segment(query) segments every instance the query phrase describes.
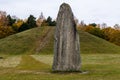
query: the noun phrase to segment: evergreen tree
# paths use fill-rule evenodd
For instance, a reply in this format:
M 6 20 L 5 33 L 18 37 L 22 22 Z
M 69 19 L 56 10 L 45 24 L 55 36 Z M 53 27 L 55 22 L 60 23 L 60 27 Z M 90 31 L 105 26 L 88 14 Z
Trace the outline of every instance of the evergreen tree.
M 18 32 L 20 32 L 30 29 L 27 23 L 23 23 L 19 29 L 18 28 Z
M 56 21 L 51 21 L 53 22 L 49 25 L 52 26 L 56 26 Z
M 18 30 L 19 32 L 27 30 L 32 28 L 37 27 L 36 22 L 35 18 L 36 19 L 33 15 L 30 15 L 28 18 L 27 22 L 24 22 Z
M 98 25 L 96 23 L 92 23 L 88 25 L 91 26 L 96 27 Z
M 28 24 L 29 28 L 32 28 L 37 27 L 36 22 L 36 18 L 32 15 L 31 14 L 28 18 L 28 19 L 26 23 Z
M 8 22 L 8 26 L 12 26 L 16 21 L 16 19 L 12 19 L 12 18 L 9 14 L 7 17 Z
M 47 24 L 48 22 L 48 26 L 56 26 L 56 21 L 52 21 L 52 18 L 49 16 L 46 21 Z
M 48 20 L 46 22 L 48 23 L 49 27 L 52 22 L 52 18 L 50 16 L 46 19 Z

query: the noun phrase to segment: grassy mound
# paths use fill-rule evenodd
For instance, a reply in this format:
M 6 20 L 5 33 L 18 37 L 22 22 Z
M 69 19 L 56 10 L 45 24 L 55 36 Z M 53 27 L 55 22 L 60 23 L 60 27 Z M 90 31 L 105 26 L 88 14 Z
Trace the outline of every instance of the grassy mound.
M 54 27 L 40 27 L 32 29 L 13 35 L 3 39 L 0 39 L 0 54 L 38 54 L 36 53 L 41 54 L 53 54 L 54 37 Z M 120 53 L 120 47 L 106 41 L 100 38 L 94 36 L 88 33 L 82 31 L 78 31 L 80 35 L 80 39 L 81 53 Z
M 0 39 L 0 54 L 11 54 L 9 55 L 14 54 L 31 54 L 36 52 L 36 47 L 40 47 L 37 45 L 40 44 L 40 40 L 44 38 L 46 34 L 50 29 L 50 32 L 52 28 L 48 27 L 39 27 L 37 28 L 31 29 L 17 34 L 7 37 L 3 39 Z
M 102 54 L 107 53 L 120 53 L 120 46 L 118 46 L 114 44 L 100 38 L 90 34 L 86 32 L 80 31 L 79 30 L 80 37 L 81 51 L 83 53 L 104 53 Z

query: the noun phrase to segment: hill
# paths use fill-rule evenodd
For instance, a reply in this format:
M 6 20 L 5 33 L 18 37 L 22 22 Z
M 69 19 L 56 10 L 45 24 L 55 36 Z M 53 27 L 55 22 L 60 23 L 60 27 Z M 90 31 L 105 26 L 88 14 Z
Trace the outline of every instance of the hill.
M 45 26 L 47 27 L 39 27 L 28 30 L 14 35 L 12 35 L 3 39 L 0 39 L 0 54 L 53 54 L 53 50 L 54 40 L 53 36 L 54 34 L 54 27 L 49 27 Z M 120 53 L 120 47 L 106 41 L 100 38 L 94 36 L 88 33 L 82 31 L 78 31 L 80 35 L 80 39 L 81 53 Z

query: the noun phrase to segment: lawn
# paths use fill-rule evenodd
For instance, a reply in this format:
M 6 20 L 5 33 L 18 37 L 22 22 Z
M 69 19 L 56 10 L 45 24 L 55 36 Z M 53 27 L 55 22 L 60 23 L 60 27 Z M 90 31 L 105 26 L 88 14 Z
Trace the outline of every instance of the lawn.
M 12 61 L 13 58 L 16 62 L 16 66 L 5 65 L 3 64 L 5 66 L 0 65 L 0 80 L 119 80 L 120 78 L 120 62 L 119 64 L 120 59 L 120 55 L 118 54 L 81 54 L 82 58 L 82 66 L 81 70 L 86 73 L 52 73 L 51 69 L 53 57 L 53 55 L 30 55 L 14 56 L 6 57 L 4 62 L 5 64 L 5 60 L 8 64 L 9 63 Z M 20 58 L 15 58 L 18 57 Z M 15 65 L 15 63 L 13 64 Z
M 0 40 L 0 46 L 1 44 L 0 51 L 0 57 L 3 57 L 3 59 L 0 59 L 0 80 L 119 80 L 120 78 L 120 46 L 117 46 L 102 39 L 85 32 L 81 31 L 78 31 L 80 35 L 80 44 L 81 48 L 80 48 L 82 55 L 81 53 L 81 57 L 82 63 L 81 70 L 83 73 L 58 73 L 53 73 L 52 70 L 53 55 L 54 35 L 54 27 L 40 27 L 32 29 L 13 35 Z

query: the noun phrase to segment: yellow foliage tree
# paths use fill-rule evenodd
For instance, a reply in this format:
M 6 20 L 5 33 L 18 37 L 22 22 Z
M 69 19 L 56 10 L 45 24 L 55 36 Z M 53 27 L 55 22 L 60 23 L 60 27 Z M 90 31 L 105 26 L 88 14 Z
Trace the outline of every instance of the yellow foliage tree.
M 12 26 L 15 31 L 19 31 L 18 30 L 24 22 L 23 20 L 17 20 L 16 23 L 12 24 L 14 25 Z
M 0 26 L 0 39 L 6 37 L 15 33 L 11 27 L 5 26 Z

